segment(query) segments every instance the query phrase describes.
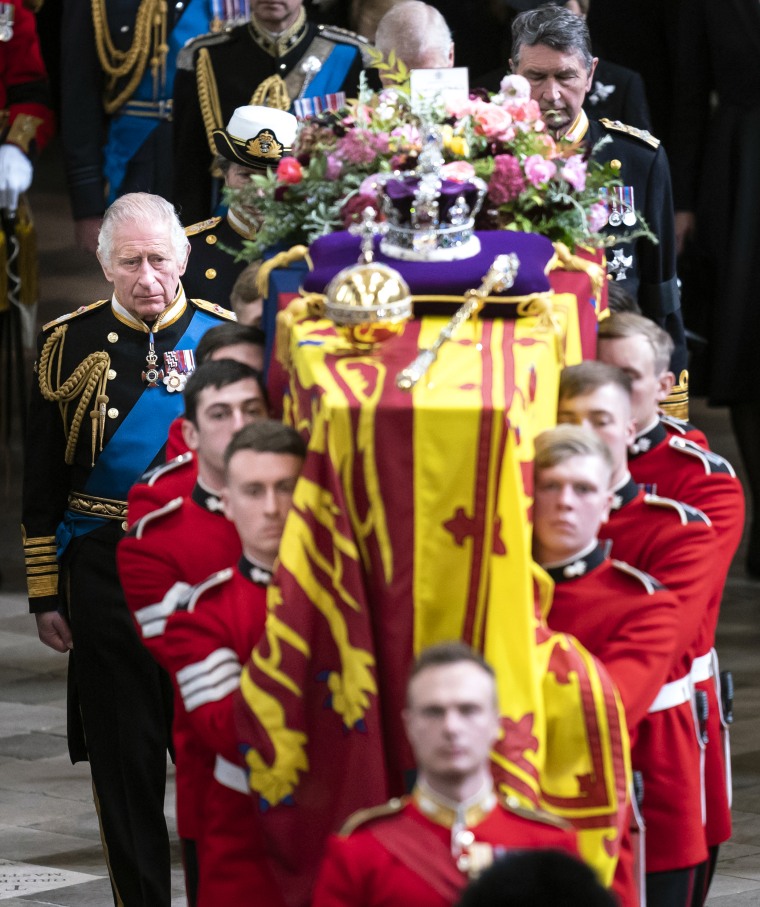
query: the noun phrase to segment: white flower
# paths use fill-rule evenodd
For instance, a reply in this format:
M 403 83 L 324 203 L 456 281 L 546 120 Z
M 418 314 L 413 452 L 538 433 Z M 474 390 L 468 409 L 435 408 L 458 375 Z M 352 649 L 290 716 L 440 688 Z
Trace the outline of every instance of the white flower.
M 521 100 L 526 100 L 530 99 L 531 93 L 530 84 L 527 79 L 522 76 L 514 74 L 505 75 L 500 84 L 500 92 L 506 99 Z
M 169 392 L 171 393 L 184 391 L 188 376 L 185 374 L 181 374 L 176 371 L 172 370 L 163 379 L 163 383 Z

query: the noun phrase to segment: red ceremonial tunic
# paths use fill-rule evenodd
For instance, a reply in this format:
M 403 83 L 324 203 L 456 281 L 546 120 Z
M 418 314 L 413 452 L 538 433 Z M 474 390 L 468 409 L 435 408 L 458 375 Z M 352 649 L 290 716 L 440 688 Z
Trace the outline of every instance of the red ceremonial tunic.
M 174 419 L 169 428 L 166 452 L 167 461 L 173 458 L 180 456 L 188 451 L 182 432 L 182 427 L 183 417 L 180 416 Z
M 602 662 L 619 691 L 624 707 L 632 748 L 636 743 L 638 728 L 672 667 L 678 635 L 678 604 L 675 596 L 647 574 L 627 564 L 606 558 L 602 544 L 568 562 L 546 569 L 556 584 L 547 621 L 552 629 L 573 635 Z M 625 907 L 632 907 L 639 902 L 635 892 L 631 850 L 625 837 L 613 885 Z
M 160 666 L 167 668 L 166 639 L 162 631 L 172 608 L 162 603 L 167 593 L 176 583 L 196 584 L 217 571 L 235 563 L 240 556 L 241 544 L 233 524 L 223 516 L 219 497 L 205 493 L 197 484 L 190 498 L 173 498 L 160 509 L 143 516 L 133 524 L 117 547 L 117 564 L 127 604 L 136 620 L 140 637 Z M 215 762 L 204 749 L 199 749 L 190 731 L 183 705 L 175 686 L 173 732 L 176 766 L 177 824 L 180 837 L 197 840 L 200 835 L 200 821 L 194 806 L 196 788 L 210 782 Z M 180 476 L 184 482 L 189 474 L 189 466 L 164 473 L 165 479 L 153 486 L 166 490 L 165 485 Z M 142 504 L 142 489 L 151 490 L 149 485 L 135 485 L 132 492 L 140 492 Z
M 456 861 L 461 849 L 452 833 L 453 810 L 441 807 L 417 788 L 410 799 L 392 801 L 385 807 L 365 811 L 348 820 L 354 828 L 349 835 L 331 836 L 315 888 L 312 907 L 451 907 L 470 879 Z M 561 849 L 577 855 L 576 834 L 543 817 L 530 818 L 527 810 L 515 810 L 492 794 L 482 806 L 471 807 L 465 812 L 466 824 L 462 831 L 470 831 L 474 838 L 473 851 L 480 845 L 491 845 L 494 859 L 510 849 L 543 848 Z
M 31 158 L 47 144 L 54 132 L 54 116 L 50 104 L 47 76 L 40 50 L 34 14 L 19 0 L 9 0 L 14 16 L 10 40 L 0 42 L 0 108 L 5 114 L 1 128 L 0 141 L 16 145 Z
M 629 477 L 628 482 L 616 491 L 609 521 L 600 528 L 600 538 L 611 540 L 613 554 L 656 578 L 678 596 L 680 640 L 676 644 L 676 661 L 665 683 L 673 683 L 688 678 L 700 627 L 710 606 L 715 587 L 711 556 L 716 535 L 705 515 L 688 505 L 647 494 Z M 704 827 L 702 751 L 695 720 L 693 696 L 688 683 L 682 688 L 688 700 L 647 715 L 639 725 L 637 740 L 632 752 L 633 769 L 641 772 L 644 783 L 644 797 L 641 809 L 646 825 L 646 868 L 649 873 L 685 868 L 702 862 L 707 856 Z
M 140 480 L 133 485 L 128 495 L 128 524 L 131 528 L 142 517 L 161 508 L 177 497 L 185 498 L 191 495 L 197 479 L 197 460 L 192 453 L 186 452 L 150 470 L 141 476 Z
M 635 741 L 637 728 L 657 694 L 672 666 L 676 641 L 679 635 L 677 598 L 648 575 L 624 563 L 606 558 L 602 545 L 597 545 L 594 549 L 563 564 L 546 569 L 556 584 L 547 621 L 551 629 L 573 635 L 602 662 L 616 685 L 624 706 L 631 742 Z
M 272 574 L 242 558 L 237 569 L 228 568 L 215 574 L 173 599 L 177 606 L 164 631 L 166 666 L 182 699 L 184 711 L 196 744 L 215 763 L 212 781 L 194 792 L 201 823 L 198 852 L 199 870 L 198 907 L 233 905 L 240 907 L 280 907 L 283 903 L 265 856 L 265 845 L 240 761 L 233 715 L 233 694 L 239 687 L 240 671 L 263 632 L 266 616 L 266 587 Z
M 687 503 L 702 510 L 709 518 L 716 532 L 716 542 L 711 558 L 711 566 L 721 590 L 733 557 L 740 542 L 744 523 L 744 497 L 742 488 L 730 464 L 717 454 L 705 450 L 687 438 L 669 434 L 659 422 L 652 430 L 638 437 L 629 459 L 629 467 L 634 480 L 651 487 L 659 494 Z M 706 831 L 708 848 L 729 839 L 731 833 L 730 796 L 726 783 L 726 764 L 723 747 L 725 741 L 721 718 L 721 708 L 716 690 L 716 679 L 711 677 L 697 683 L 697 688 L 707 691 L 709 704 L 707 728 L 708 739 L 705 757 L 705 773 L 707 820 Z M 715 632 L 719 615 L 720 597 L 716 595 L 701 627 L 695 649 L 698 656 L 705 660 L 714 646 Z
M 659 419 L 660 423 L 666 430 L 668 434 L 688 439 L 699 445 L 701 447 L 706 450 L 710 449 L 708 441 L 704 433 L 698 428 L 687 421 L 678 419 L 671 416 L 660 414 Z

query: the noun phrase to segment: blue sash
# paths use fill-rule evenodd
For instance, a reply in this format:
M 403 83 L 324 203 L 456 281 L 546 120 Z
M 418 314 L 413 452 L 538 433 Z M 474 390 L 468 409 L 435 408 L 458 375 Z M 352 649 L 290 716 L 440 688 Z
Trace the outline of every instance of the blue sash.
M 151 464 L 166 441 L 169 424 L 184 411 L 184 400 L 181 393 L 171 393 L 162 386 L 145 390 L 100 454 L 85 484 L 85 494 L 116 500 L 126 500 L 129 489 Z M 105 525 L 109 520 L 67 510 L 56 532 L 56 540 L 59 558 L 71 540 Z M 199 309 L 194 314 L 183 335 L 177 342 L 176 349 L 195 349 L 202 335 L 211 327 L 219 323 L 218 318 Z
M 111 120 L 106 144 L 104 148 L 104 173 L 109 185 L 108 205 L 118 196 L 129 162 L 155 129 L 160 121 L 158 117 L 145 117 L 117 113 Z M 165 87 L 161 96 L 166 99 L 172 98 L 177 58 L 179 52 L 187 41 L 197 36 L 208 32 L 211 15 L 209 0 L 190 0 L 182 16 L 169 35 L 166 62 Z M 149 64 L 132 97 L 133 100 L 154 101 L 154 81 Z
M 322 64 L 321 68 L 300 96 L 306 98 L 317 97 L 340 91 L 347 76 L 359 52 L 353 45 L 340 43 L 335 45 L 328 57 Z

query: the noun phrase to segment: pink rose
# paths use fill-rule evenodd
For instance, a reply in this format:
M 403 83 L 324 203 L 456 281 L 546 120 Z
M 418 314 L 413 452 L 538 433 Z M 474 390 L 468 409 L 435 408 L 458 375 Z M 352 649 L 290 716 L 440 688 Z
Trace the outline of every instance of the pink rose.
M 467 99 L 455 98 L 446 102 L 446 111 L 447 115 L 459 119 L 466 116 L 472 116 L 475 112 L 477 106 L 480 102 L 473 99 Z
M 465 182 L 473 177 L 475 173 L 474 167 L 469 162 L 463 161 L 455 161 L 445 164 L 441 169 L 442 175 L 451 180 L 458 182 Z
M 604 228 L 608 221 L 609 213 L 607 206 L 601 202 L 597 202 L 592 205 L 588 213 L 588 222 L 589 230 L 594 233 L 598 233 Z
M 381 177 L 380 174 L 374 174 L 365 178 L 359 186 L 358 193 L 361 196 L 372 197 L 376 196 Z
M 531 155 L 524 161 L 524 171 L 527 178 L 534 186 L 538 186 L 552 179 L 556 174 L 557 168 L 553 161 L 547 160 L 539 155 Z
M 278 181 L 294 185 L 300 183 L 303 178 L 303 173 L 301 165 L 294 157 L 283 157 L 279 162 L 276 173 Z
M 505 138 L 512 125 L 512 118 L 508 112 L 503 108 L 497 105 L 491 104 L 484 104 L 475 112 L 475 118 L 477 125 L 477 130 L 490 139 L 500 139 Z
M 586 180 L 587 165 L 582 155 L 577 154 L 568 159 L 560 172 L 560 176 L 564 179 L 577 191 L 581 191 L 585 190 Z

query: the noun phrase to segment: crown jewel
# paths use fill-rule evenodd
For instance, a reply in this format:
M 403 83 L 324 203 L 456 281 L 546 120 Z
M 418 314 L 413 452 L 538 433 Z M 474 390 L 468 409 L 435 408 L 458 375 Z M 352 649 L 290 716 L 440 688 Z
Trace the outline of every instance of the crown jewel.
M 480 251 L 480 242 L 474 234 L 474 218 L 481 206 L 487 187 L 483 181 L 475 177 L 462 182 L 446 178 L 443 174 L 442 136 L 439 127 L 431 126 L 427 130 L 416 170 L 398 173 L 384 181 L 380 188 L 382 207 L 387 223 L 387 232 L 381 243 L 381 251 L 390 257 L 405 260 L 419 261 L 454 260 L 472 257 Z

